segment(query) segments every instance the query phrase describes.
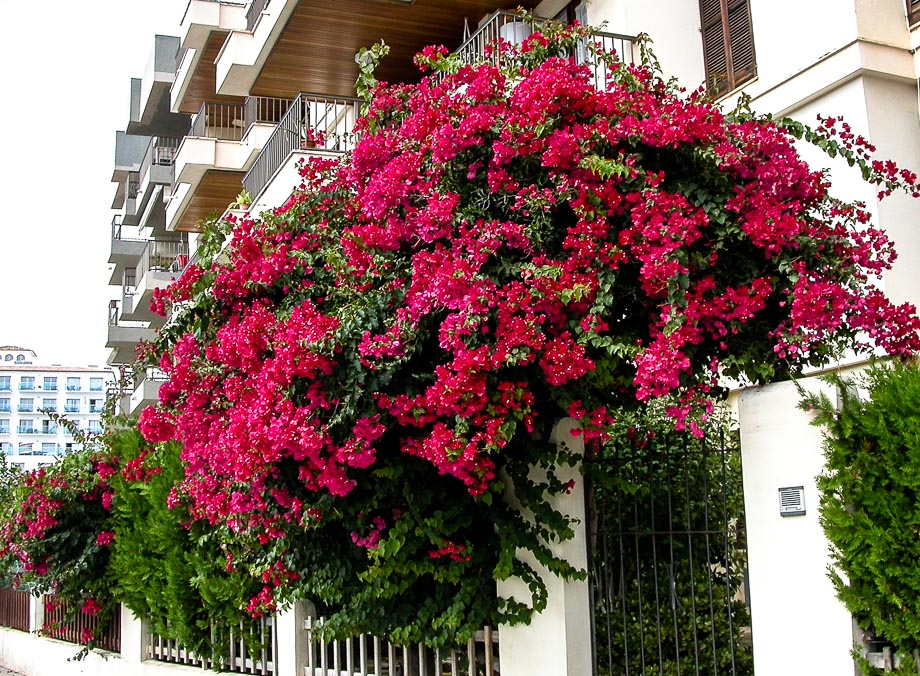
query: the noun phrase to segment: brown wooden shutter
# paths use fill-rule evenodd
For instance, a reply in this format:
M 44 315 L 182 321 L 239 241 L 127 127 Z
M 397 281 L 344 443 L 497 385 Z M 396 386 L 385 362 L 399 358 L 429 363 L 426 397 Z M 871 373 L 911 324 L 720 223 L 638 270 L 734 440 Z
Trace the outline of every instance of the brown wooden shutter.
M 920 22 L 920 0 L 906 0 L 908 23 L 911 27 Z
M 718 96 L 728 92 L 756 75 L 756 66 L 749 0 L 700 0 L 701 23 L 707 86 L 714 95 Z

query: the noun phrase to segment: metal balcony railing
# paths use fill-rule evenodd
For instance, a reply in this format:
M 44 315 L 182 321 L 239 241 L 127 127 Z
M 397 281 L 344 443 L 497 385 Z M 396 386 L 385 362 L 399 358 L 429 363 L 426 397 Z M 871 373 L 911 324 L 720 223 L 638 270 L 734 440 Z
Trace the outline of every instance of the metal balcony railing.
M 189 136 L 203 138 L 214 138 L 224 140 L 238 141 L 242 139 L 244 128 L 244 104 L 239 104 L 204 102 L 193 120 Z
M 139 177 L 146 176 L 149 171 L 151 166 L 172 166 L 179 146 L 183 138 L 161 137 L 152 137 L 141 165 L 138 173 Z
M 247 26 L 246 30 L 251 32 L 255 27 L 263 11 L 268 7 L 270 0 L 253 0 L 246 12 L 246 20 Z
M 243 186 L 253 198 L 259 195 L 278 169 L 295 150 L 315 149 L 336 152 L 345 152 L 351 150 L 355 144 L 354 125 L 361 103 L 359 99 L 348 97 L 334 97 L 317 94 L 301 93 L 292 103 L 267 142 L 252 167 L 243 179 Z
M 243 137 L 247 134 L 251 126 L 256 123 L 278 124 L 287 112 L 293 102 L 293 99 L 257 96 L 248 96 L 244 102 Z
M 185 265 L 188 259 L 188 246 L 184 241 L 156 240 L 150 240 L 135 271 L 135 280 L 141 279 L 150 270 L 168 271 L 178 275 Z M 126 268 L 125 277 L 126 287 L 128 280 L 128 271 Z
M 520 15 L 505 11 L 497 11 L 484 22 L 455 52 L 465 64 L 489 62 L 496 66 L 500 65 L 499 51 L 495 49 L 500 39 L 512 44 L 519 44 L 533 32 L 534 26 L 523 21 Z M 636 37 L 594 30 L 594 41 L 599 43 L 604 51 L 615 51 L 620 60 L 626 63 L 635 63 Z M 605 64 L 595 62 L 586 47 L 580 47 L 574 55 L 579 63 L 583 63 L 593 70 L 596 86 L 600 89 L 606 89 L 608 75 Z M 539 27 L 543 20 L 536 19 L 535 26 Z

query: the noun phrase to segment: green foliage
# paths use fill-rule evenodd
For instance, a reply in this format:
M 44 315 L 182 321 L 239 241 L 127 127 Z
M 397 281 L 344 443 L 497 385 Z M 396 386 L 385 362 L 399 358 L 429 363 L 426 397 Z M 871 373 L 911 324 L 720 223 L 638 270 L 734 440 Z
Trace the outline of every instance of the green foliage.
M 750 627 L 750 616 L 742 597 L 746 556 L 740 446 L 737 432 L 723 415 L 703 425 L 704 439 L 673 429 L 673 423 L 653 409 L 641 413 L 619 411 L 612 440 L 588 466 L 593 485 L 596 523 L 593 551 L 597 644 L 601 674 L 637 673 L 674 676 L 691 671 L 695 663 L 706 673 L 753 674 L 751 645 L 744 645 L 744 636 Z
M 821 498 L 821 523 L 832 546 L 830 576 L 842 602 L 866 631 L 891 643 L 897 651 L 909 656 L 920 644 L 920 538 L 920 381 L 920 369 L 913 363 L 874 364 L 864 375 L 847 379 L 835 374 L 825 379 L 837 388 L 837 403 L 823 394 L 806 396 L 800 406 L 817 411 L 814 423 L 825 429 L 826 470 L 817 480 Z

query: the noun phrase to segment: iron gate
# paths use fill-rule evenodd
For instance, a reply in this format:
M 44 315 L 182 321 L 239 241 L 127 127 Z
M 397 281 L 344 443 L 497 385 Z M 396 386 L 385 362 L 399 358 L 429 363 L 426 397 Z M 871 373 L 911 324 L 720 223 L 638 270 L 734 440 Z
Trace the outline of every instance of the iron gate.
M 627 443 L 615 444 L 616 450 L 605 449 L 591 464 L 592 487 L 589 510 L 595 673 L 601 676 L 751 675 L 753 670 L 749 612 L 745 590 L 746 556 L 740 450 L 736 435 L 720 431 L 707 441 L 661 427 L 653 430 L 628 430 Z

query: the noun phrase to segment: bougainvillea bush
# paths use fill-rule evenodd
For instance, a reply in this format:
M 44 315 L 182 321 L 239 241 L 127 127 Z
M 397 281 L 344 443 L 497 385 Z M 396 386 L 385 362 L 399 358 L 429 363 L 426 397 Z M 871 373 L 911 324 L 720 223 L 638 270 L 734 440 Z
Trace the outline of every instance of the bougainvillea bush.
M 878 363 L 858 377 L 828 376 L 837 393 L 833 401 L 825 395 L 807 394 L 800 407 L 815 411 L 814 424 L 821 426 L 825 436 L 826 469 L 818 478 L 821 523 L 831 545 L 831 579 L 842 602 L 869 636 L 892 647 L 903 661 L 903 673 L 916 672 L 916 667 L 907 663 L 916 659 L 920 633 L 920 576 L 917 569 L 920 546 L 917 536 L 920 512 L 917 498 L 920 482 L 920 372 L 916 364 Z M 882 673 L 862 663 L 863 674 Z
M 545 543 L 570 535 L 569 521 L 548 507 L 547 495 L 568 488 L 553 477 L 536 483 L 527 472 L 570 459 L 548 441 L 554 422 L 567 415 L 579 419 L 588 449 L 604 442 L 611 409 L 667 398 L 674 425 L 696 431 L 720 375 L 762 383 L 825 362 L 844 349 L 877 346 L 896 356 L 916 351 L 918 321 L 911 306 L 893 306 L 871 283 L 895 258 L 891 245 L 863 207 L 831 197 L 828 176 L 807 166 L 794 149 L 798 137 L 842 155 L 883 193 L 901 187 L 915 193 L 916 176 L 872 159 L 872 148 L 834 118 L 814 130 L 740 111 L 727 115 L 698 92 L 682 93 L 650 64 L 629 65 L 596 50 L 587 31 L 548 24 L 518 47 L 499 45 L 489 61 L 467 66 L 440 47 L 427 48 L 416 60 L 430 74 L 415 85 L 373 85 L 354 151 L 342 161 L 314 157 L 302 166 L 303 184 L 282 207 L 232 224 L 232 240 L 219 258 L 211 249 L 153 304 L 174 316 L 144 358 L 169 374 L 157 406 L 144 411 L 139 427 L 149 442 L 180 441 L 185 473 L 168 498 L 210 529 L 227 566 L 261 583 L 246 608 L 255 615 L 303 595 L 334 611 L 331 628 L 443 643 L 462 638 L 483 622 L 523 620 L 545 600 L 541 581 L 515 554 L 525 549 L 560 575 L 579 574 L 551 555 Z M 495 599 L 495 580 L 520 576 L 532 589 L 529 599 Z M 600 91 L 583 56 L 609 70 L 608 85 Z M 537 518 L 527 519 L 506 500 L 511 491 Z

